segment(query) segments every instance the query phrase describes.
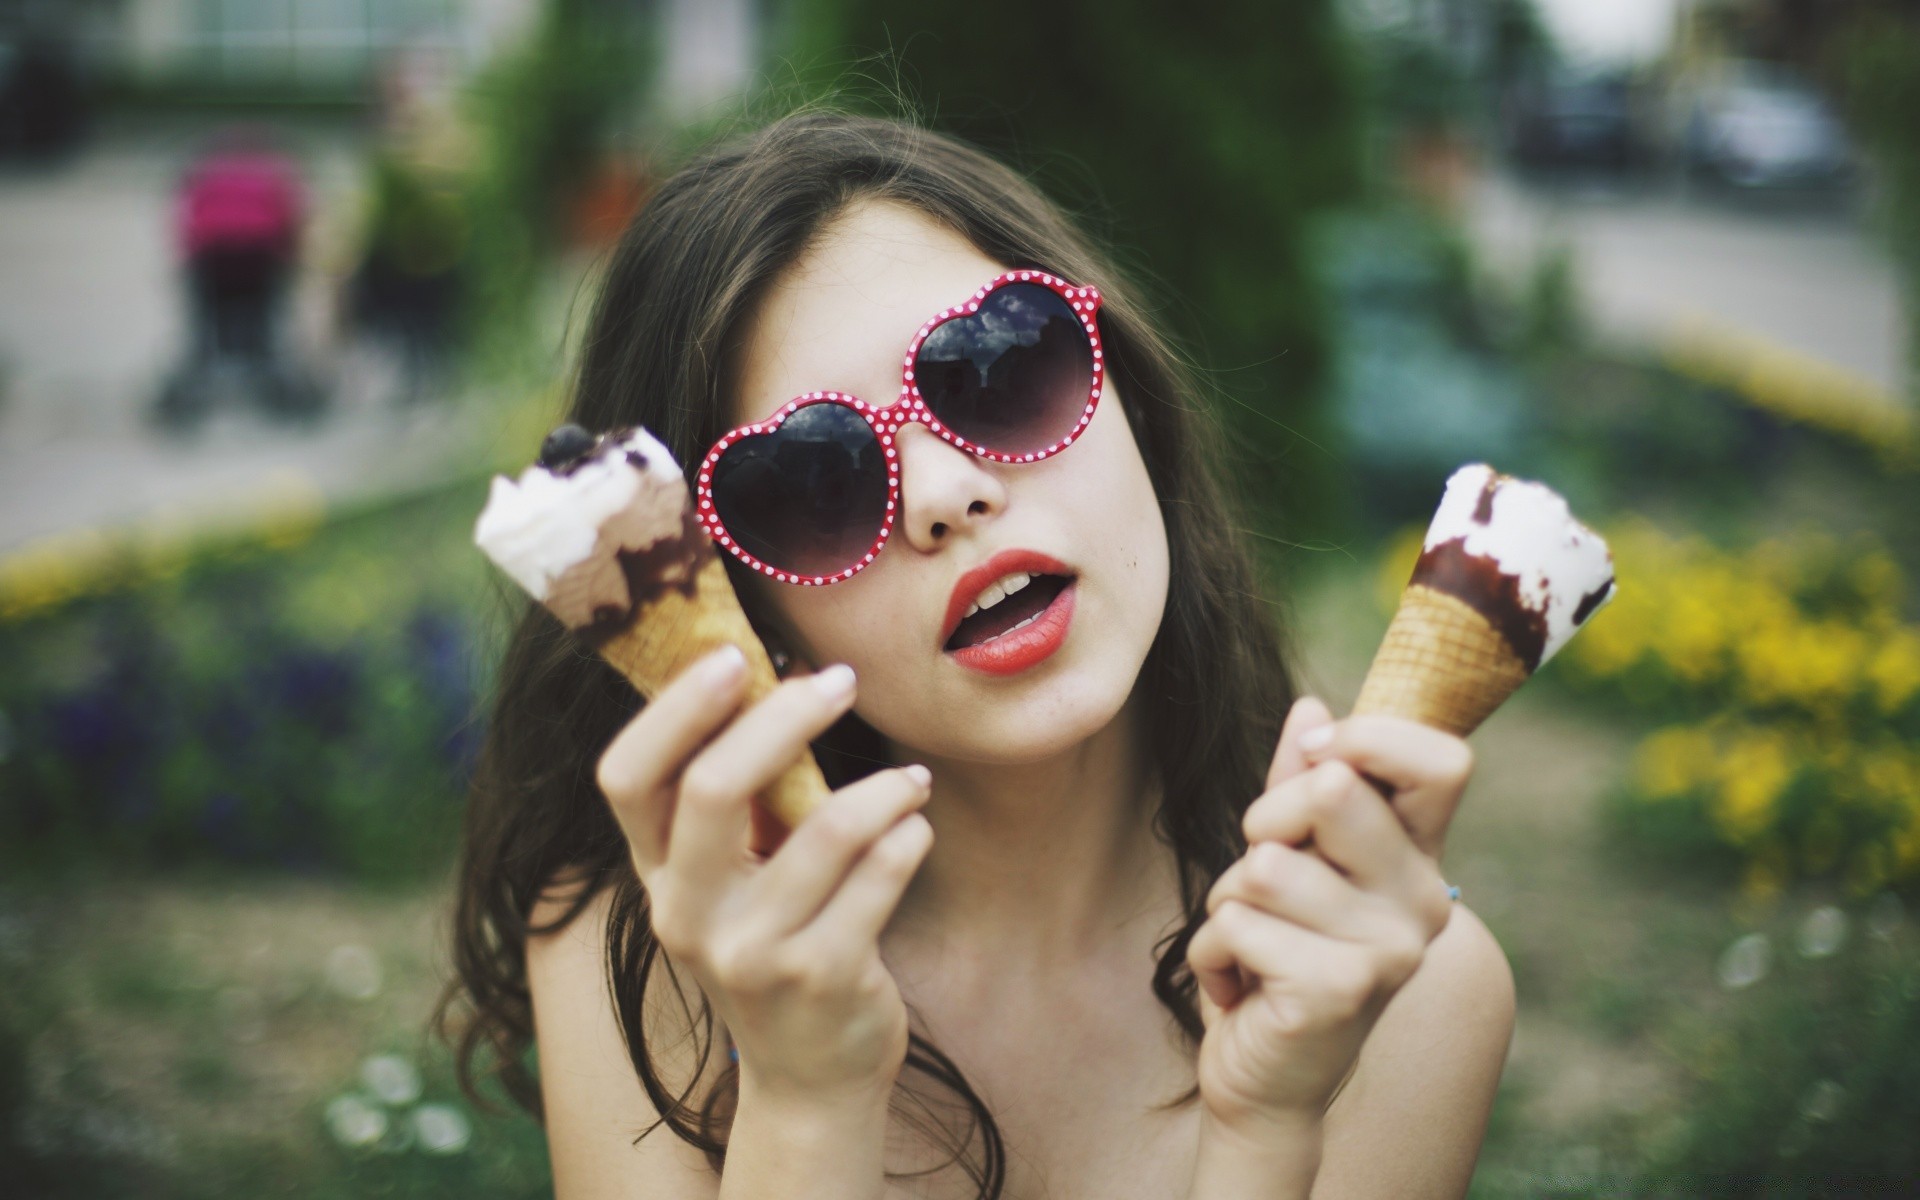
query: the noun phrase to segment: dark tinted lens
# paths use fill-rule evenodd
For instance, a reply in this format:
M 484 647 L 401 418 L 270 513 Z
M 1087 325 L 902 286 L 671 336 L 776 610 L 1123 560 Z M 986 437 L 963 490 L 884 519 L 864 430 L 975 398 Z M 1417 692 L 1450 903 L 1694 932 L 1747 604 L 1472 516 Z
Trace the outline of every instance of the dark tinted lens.
M 1064 299 L 1044 285 L 1013 282 L 990 293 L 977 312 L 943 323 L 920 345 L 913 375 L 926 404 L 947 427 L 979 446 L 1009 454 L 1035 452 L 1056 442 L 1073 430 L 1088 399 L 1092 375 L 1092 350 L 1081 320 Z
M 818 403 L 796 410 L 774 433 L 746 438 L 727 448 L 713 465 L 711 486 L 714 504 L 730 535 L 744 550 L 772 567 L 804 575 L 829 575 L 856 564 L 865 554 L 883 526 L 889 492 L 883 451 L 869 426 L 855 411 L 835 403 Z

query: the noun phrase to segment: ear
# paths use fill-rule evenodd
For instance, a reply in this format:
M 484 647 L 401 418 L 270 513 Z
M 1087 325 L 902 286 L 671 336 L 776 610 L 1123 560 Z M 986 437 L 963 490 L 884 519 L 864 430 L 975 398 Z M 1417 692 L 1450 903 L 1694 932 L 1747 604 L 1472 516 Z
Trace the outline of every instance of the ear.
M 820 669 L 804 655 L 788 651 L 782 646 L 769 642 L 767 648 L 777 675 L 783 679 L 807 675 L 815 673 Z

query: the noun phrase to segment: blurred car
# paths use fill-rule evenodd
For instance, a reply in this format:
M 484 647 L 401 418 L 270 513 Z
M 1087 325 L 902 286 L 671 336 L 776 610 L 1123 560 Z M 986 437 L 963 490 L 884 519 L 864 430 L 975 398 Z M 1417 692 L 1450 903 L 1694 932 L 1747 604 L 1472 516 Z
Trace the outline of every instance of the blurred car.
M 1639 148 L 1630 80 L 1621 75 L 1556 72 L 1522 82 L 1509 94 L 1505 107 L 1506 136 L 1510 152 L 1519 165 L 1532 168 L 1595 167 L 1622 170 L 1635 164 Z
M 1825 98 L 1809 84 L 1779 70 L 1748 65 L 1730 83 L 1704 88 L 1690 106 L 1682 149 L 1685 164 L 1694 175 L 1743 189 L 1839 186 L 1849 182 L 1855 171 L 1855 154 L 1842 125 Z

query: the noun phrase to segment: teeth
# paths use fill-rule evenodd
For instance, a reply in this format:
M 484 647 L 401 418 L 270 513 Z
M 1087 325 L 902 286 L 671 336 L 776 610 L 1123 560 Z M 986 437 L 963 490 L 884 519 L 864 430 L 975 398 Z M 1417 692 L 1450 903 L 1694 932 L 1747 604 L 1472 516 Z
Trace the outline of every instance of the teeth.
M 991 608 L 1005 598 L 1025 588 L 1032 581 L 1032 575 L 1016 572 L 989 586 L 981 593 L 977 600 L 967 611 L 966 616 L 970 617 L 986 608 Z
M 1019 623 L 1000 634 L 996 635 L 987 641 L 999 640 L 1032 624 L 1039 618 L 1037 614 L 1023 620 Z

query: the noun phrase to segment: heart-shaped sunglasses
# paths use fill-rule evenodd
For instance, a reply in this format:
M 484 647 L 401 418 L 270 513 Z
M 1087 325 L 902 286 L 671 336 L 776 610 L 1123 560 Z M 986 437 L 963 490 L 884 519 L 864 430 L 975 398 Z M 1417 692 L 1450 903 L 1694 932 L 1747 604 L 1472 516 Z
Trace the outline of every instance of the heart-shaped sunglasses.
M 767 420 L 734 429 L 719 439 L 701 462 L 696 485 L 698 519 L 714 540 L 749 567 L 778 581 L 814 587 L 844 581 L 874 561 L 891 532 L 900 504 L 900 466 L 894 439 L 901 426 L 918 421 L 945 442 L 1001 464 L 1042 461 L 1071 445 L 1092 419 L 1103 388 L 1103 351 L 1095 317 L 1101 302 L 1100 292 L 1030 268 L 999 274 L 959 305 L 941 311 L 920 328 L 905 354 L 900 393 L 880 407 L 835 390 L 798 395 Z

